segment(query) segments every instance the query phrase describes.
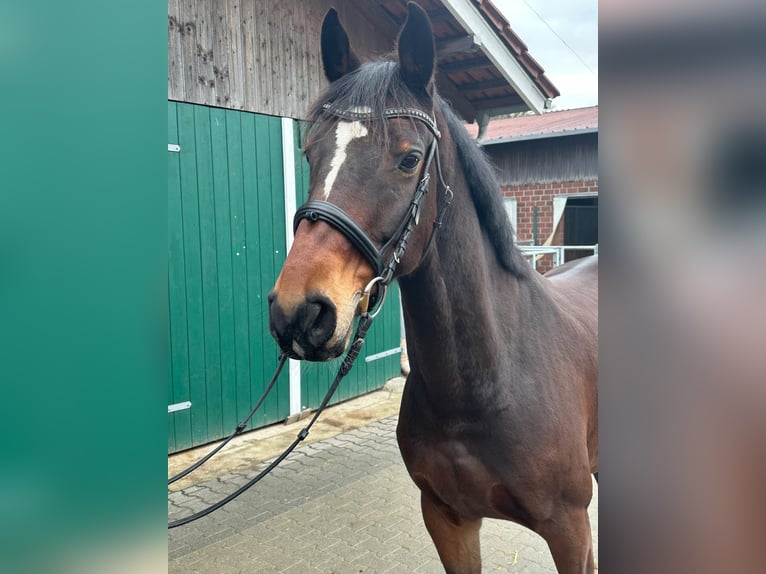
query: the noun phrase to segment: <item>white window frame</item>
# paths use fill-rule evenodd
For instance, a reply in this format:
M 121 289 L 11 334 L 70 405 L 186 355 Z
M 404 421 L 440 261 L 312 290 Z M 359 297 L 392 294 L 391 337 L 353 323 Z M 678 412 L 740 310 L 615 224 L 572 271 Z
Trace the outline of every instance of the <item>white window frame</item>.
M 518 240 L 517 231 L 517 215 L 518 201 L 516 197 L 503 197 L 504 206 L 512 224 L 514 233 L 514 240 Z

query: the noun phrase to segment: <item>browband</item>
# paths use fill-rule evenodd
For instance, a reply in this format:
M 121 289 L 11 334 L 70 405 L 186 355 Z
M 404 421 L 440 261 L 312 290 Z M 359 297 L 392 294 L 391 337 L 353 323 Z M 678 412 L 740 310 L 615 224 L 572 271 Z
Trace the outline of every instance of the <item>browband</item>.
M 422 121 L 437 138 L 441 137 L 435 121 L 430 115 L 420 110 L 413 108 L 385 108 L 382 115 L 386 119 L 404 117 L 410 117 Z M 344 119 L 353 120 L 369 120 L 374 119 L 374 114 L 370 111 L 344 110 L 339 110 L 329 103 L 325 103 L 322 107 L 330 114 Z

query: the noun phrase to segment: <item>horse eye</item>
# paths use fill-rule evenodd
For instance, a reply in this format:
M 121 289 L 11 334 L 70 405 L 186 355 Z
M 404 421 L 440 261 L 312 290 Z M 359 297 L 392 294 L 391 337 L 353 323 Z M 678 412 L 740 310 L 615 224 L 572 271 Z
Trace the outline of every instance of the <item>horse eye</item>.
M 413 154 L 408 154 L 400 163 L 400 168 L 405 171 L 411 172 L 416 168 L 420 161 L 420 159 L 417 155 Z

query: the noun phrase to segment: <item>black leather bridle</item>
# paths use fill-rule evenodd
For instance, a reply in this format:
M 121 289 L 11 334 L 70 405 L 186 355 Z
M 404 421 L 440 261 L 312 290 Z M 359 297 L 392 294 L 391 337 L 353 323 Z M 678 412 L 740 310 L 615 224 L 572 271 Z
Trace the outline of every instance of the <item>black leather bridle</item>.
M 294 232 L 303 219 L 311 221 L 324 221 L 337 229 L 365 258 L 372 266 L 376 276 L 366 287 L 362 296 L 362 312 L 367 312 L 368 308 L 374 309 L 382 304 L 386 288 L 393 279 L 394 272 L 405 251 L 414 227 L 418 223 L 421 204 L 429 189 L 431 164 L 435 157 L 439 182 L 444 189 L 444 200 L 439 209 L 434 225 L 434 229 L 424 253 L 428 250 L 436 232 L 442 225 L 444 215 L 452 200 L 452 191 L 444 182 L 441 171 L 438 149 L 438 141 L 441 135 L 433 118 L 423 111 L 412 108 L 387 108 L 382 113 L 384 119 L 407 118 L 419 121 L 426 125 L 434 137 L 427 150 L 422 169 L 422 175 L 407 211 L 393 235 L 382 247 L 378 248 L 368 235 L 348 214 L 335 204 L 321 200 L 310 200 L 298 209 L 294 217 Z M 337 110 L 330 104 L 324 104 L 325 112 L 340 118 L 355 121 L 373 119 L 373 113 L 347 110 Z M 379 286 L 373 294 L 372 289 L 375 285 Z
M 424 250 L 422 258 L 427 253 L 437 232 L 441 228 L 446 210 L 452 202 L 453 193 L 443 180 L 438 151 L 438 141 L 440 134 L 433 119 L 421 110 L 405 108 L 391 108 L 384 111 L 384 118 L 408 117 L 424 122 L 435 137 L 429 147 L 423 167 L 423 174 L 407 211 L 392 238 L 380 250 L 363 230 L 341 209 L 332 203 L 316 200 L 307 201 L 296 213 L 293 224 L 296 229 L 302 219 L 326 221 L 340 231 L 364 256 L 372 265 L 377 275 L 366 287 L 363 292 L 359 320 L 354 338 L 336 376 L 316 411 L 309 422 L 298 434 L 292 443 L 253 478 L 230 494 L 200 511 L 168 523 L 169 530 L 204 517 L 232 501 L 261 480 L 288 456 L 308 435 L 310 430 L 333 396 L 341 381 L 350 370 L 359 354 L 369 328 L 382 305 L 387 286 L 392 281 L 395 269 L 401 260 L 414 227 L 417 223 L 421 203 L 429 188 L 431 163 L 435 156 L 439 183 L 444 189 L 444 200 L 438 209 L 433 232 Z M 281 352 L 276 370 L 263 394 L 249 414 L 223 442 L 200 460 L 168 480 L 169 485 L 186 476 L 209 460 L 236 436 L 243 432 L 252 416 L 263 403 L 276 382 L 288 356 Z M 333 115 L 350 119 L 370 119 L 373 115 L 354 112 L 339 112 L 325 106 Z M 393 244 L 393 250 L 386 261 L 385 254 Z M 372 288 L 377 285 L 377 289 L 373 293 Z

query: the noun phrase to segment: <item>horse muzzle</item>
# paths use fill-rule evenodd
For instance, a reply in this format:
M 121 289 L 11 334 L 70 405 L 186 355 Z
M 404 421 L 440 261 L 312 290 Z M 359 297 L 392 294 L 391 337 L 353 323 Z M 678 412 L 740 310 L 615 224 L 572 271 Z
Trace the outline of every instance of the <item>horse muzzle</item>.
M 283 304 L 275 291 L 268 295 L 270 322 L 270 331 L 284 353 L 292 358 L 313 361 L 327 361 L 339 356 L 344 351 L 348 336 L 336 337 L 338 315 L 336 305 L 326 296 L 315 292 L 296 304 Z

